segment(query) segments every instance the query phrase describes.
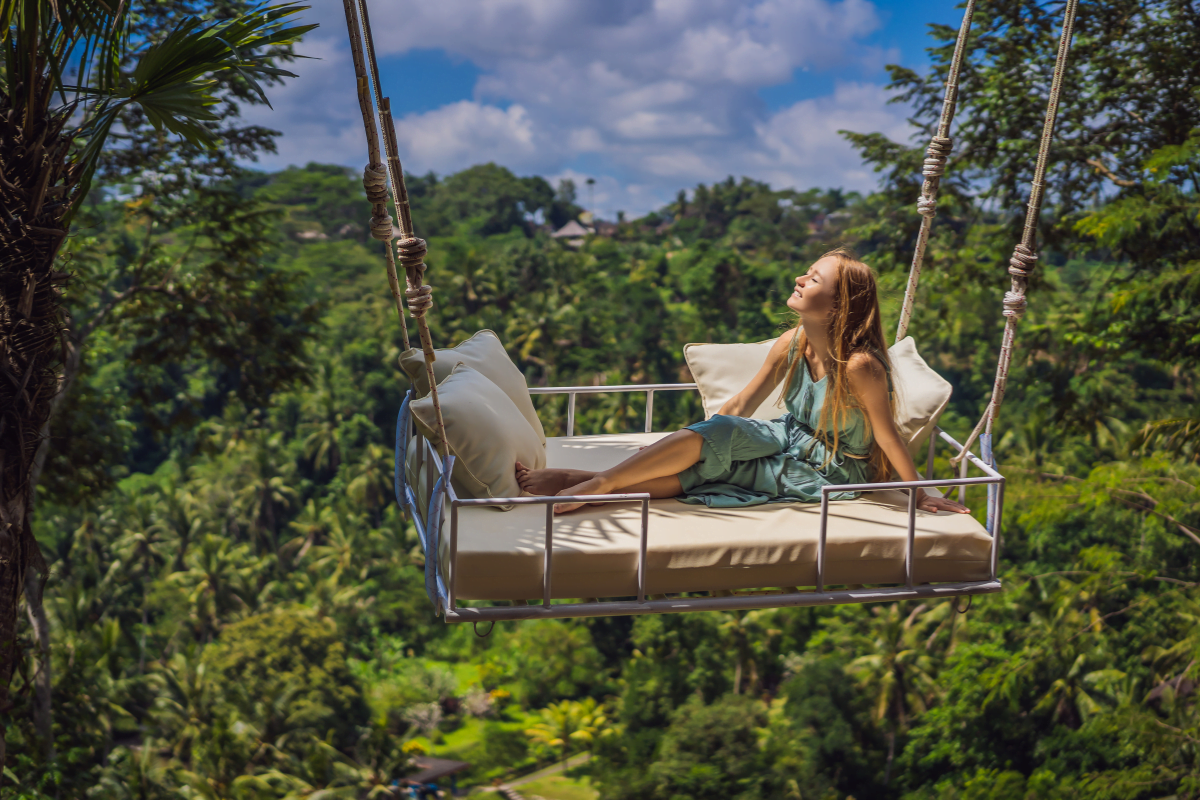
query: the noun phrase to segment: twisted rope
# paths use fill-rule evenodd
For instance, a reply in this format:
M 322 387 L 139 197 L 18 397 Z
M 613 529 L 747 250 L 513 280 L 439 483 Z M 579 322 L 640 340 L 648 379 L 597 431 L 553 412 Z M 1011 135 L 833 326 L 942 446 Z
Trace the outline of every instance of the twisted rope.
M 413 237 L 397 241 L 398 256 L 400 263 L 405 269 L 407 275 L 413 272 L 422 277 L 427 268 L 423 261 L 427 248 L 425 240 Z M 410 313 L 414 318 L 421 319 L 433 306 L 432 287 L 424 284 L 419 277 L 414 287 L 411 282 L 405 292 Z
M 400 160 L 389 98 L 382 96 L 371 26 L 365 0 L 343 0 L 358 84 L 360 105 L 368 135 L 370 163 L 364 170 L 363 184 L 374 210 L 371 220 L 372 237 L 387 241 L 388 280 L 402 325 L 404 321 L 399 280 L 394 260 L 397 256 L 405 273 L 404 296 L 407 300 L 410 314 L 416 320 L 434 412 L 438 451 L 445 460 L 448 456 L 448 445 L 433 366 L 436 357 L 426 318 L 433 305 L 432 288 L 424 283 L 426 242 L 415 237 L 403 170 Z M 396 212 L 399 239 L 395 256 L 390 243 L 396 234 L 386 208 L 386 186 L 389 178 Z M 377 122 L 386 152 L 386 164 L 381 161 L 376 130 Z M 410 348 L 407 328 L 403 327 L 404 347 Z M 373 108 L 366 88 L 369 82 L 375 100 Z
M 933 219 L 936 214 L 937 197 L 945 166 L 952 149 L 952 143 L 949 132 L 956 108 L 959 76 L 975 7 L 975 0 L 967 1 L 946 81 L 943 106 L 937 130 L 927 149 L 922 172 L 924 179 L 917 209 L 922 218 L 915 247 L 896 335 L 897 342 L 906 335 L 911 317 L 922 264 L 927 246 Z
M 965 442 L 961 451 L 950 460 L 956 467 L 965 457 L 967 452 L 981 432 L 991 433 L 1005 394 L 1014 345 L 1016 326 L 1025 310 L 1028 279 L 1037 264 L 1036 234 L 1045 188 L 1045 176 L 1066 66 L 1069 57 L 1078 0 L 1068 0 L 1064 9 L 1063 24 L 1047 106 L 1021 241 L 1015 246 L 1008 268 L 1011 279 L 1011 288 L 1004 294 L 1003 313 L 1006 319 L 992 397 L 981 418 Z
M 363 183 L 367 198 L 372 206 L 372 215 L 369 221 L 369 229 L 372 237 L 385 242 L 385 264 L 390 288 L 400 325 L 403 344 L 406 350 L 410 347 L 408 330 L 403 311 L 400 288 L 390 241 L 394 236 L 391 217 L 387 214 L 387 171 L 381 160 L 379 139 L 369 92 L 367 74 L 362 52 L 361 30 L 353 0 L 343 0 L 347 26 L 356 78 L 356 90 L 368 146 L 369 164 L 364 168 Z

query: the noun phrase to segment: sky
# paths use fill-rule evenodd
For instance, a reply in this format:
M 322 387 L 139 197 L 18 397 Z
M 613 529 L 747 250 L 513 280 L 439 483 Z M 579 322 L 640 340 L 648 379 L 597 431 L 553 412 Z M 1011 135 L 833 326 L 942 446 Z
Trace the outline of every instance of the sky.
M 733 176 L 764 180 L 776 188 L 871 190 L 878 178 L 836 131 L 879 132 L 905 142 L 913 135 L 906 106 L 888 103 L 886 64 L 898 63 L 921 71 L 928 64 L 929 22 L 959 27 L 962 12 L 952 0 L 439 0 L 368 0 L 384 95 L 390 97 L 405 172 L 447 174 L 491 160 L 521 175 L 541 175 L 555 185 L 564 177 L 576 181 L 581 205 L 593 206 L 584 182 L 594 177 L 594 210 L 611 220 L 620 209 L 635 218 L 672 200 L 678 191 Z M 305 19 L 321 25 L 295 49 L 306 57 L 289 67 L 299 76 L 269 90 L 272 106 L 246 109 L 246 120 L 281 131 L 276 153 L 251 166 L 271 170 L 317 161 L 361 168 L 368 159 L 341 2 L 317 0 Z

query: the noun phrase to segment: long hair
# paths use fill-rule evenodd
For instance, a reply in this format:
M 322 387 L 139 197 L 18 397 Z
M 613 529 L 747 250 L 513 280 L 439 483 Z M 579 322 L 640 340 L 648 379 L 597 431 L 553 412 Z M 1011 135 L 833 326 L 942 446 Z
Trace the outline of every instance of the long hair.
M 849 389 L 848 365 L 852 355 L 866 353 L 881 360 L 886 369 L 891 369 L 881 318 L 875 273 L 847 248 L 840 247 L 823 254 L 821 258 L 833 257 L 837 264 L 837 282 L 833 305 L 829 319 L 829 354 L 824 364 L 828 380 L 815 435 L 826 447 L 825 467 L 833 459 L 840 442 L 840 432 L 852 410 L 861 413 L 870 435 L 870 423 L 860 401 Z M 780 401 L 786 396 L 797 367 L 806 367 L 807 336 L 799 320 L 796 326 L 795 357 L 788 368 L 780 395 Z M 890 476 L 891 465 L 873 439 L 868 460 L 873 480 L 884 481 Z M 894 397 L 889 396 L 889 406 L 894 414 Z

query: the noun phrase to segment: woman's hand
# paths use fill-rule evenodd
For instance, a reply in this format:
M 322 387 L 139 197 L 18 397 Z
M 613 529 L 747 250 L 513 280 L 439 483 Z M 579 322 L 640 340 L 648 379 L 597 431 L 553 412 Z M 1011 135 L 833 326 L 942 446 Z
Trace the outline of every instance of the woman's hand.
M 919 489 L 918 491 L 917 508 L 924 511 L 936 513 L 942 511 L 947 511 L 957 513 L 969 513 L 969 509 L 965 506 L 961 504 L 943 497 L 936 496 Z

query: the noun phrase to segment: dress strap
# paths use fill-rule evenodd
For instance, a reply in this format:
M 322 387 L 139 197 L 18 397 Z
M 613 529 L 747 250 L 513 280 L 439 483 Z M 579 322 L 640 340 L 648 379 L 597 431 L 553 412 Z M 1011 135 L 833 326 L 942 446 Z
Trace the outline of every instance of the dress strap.
M 893 394 L 894 392 L 893 380 L 890 366 L 887 361 L 880 353 L 877 349 L 871 347 L 870 351 L 871 355 L 876 358 L 885 369 L 889 394 Z

